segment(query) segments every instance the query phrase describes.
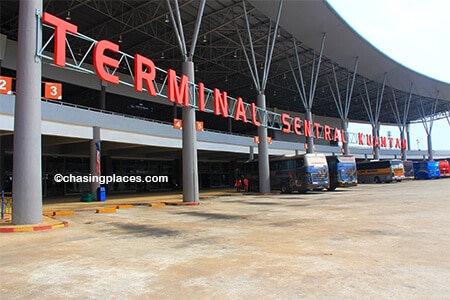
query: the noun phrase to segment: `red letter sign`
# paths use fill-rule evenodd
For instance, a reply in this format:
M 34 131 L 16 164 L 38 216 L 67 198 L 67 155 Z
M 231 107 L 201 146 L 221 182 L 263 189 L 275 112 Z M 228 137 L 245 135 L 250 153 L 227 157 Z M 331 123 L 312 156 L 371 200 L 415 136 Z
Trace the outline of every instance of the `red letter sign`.
M 113 43 L 106 40 L 102 40 L 97 43 L 94 48 L 94 67 L 97 74 L 102 80 L 116 84 L 118 84 L 119 80 L 118 76 L 110 74 L 106 71 L 104 65 L 114 68 L 118 68 L 119 64 L 117 60 L 110 57 L 105 56 L 104 53 L 105 50 L 109 50 L 118 54 L 119 50 L 119 46 Z
M 282 122 L 283 126 L 282 131 L 284 133 L 290 133 L 291 131 L 291 125 L 289 119 L 290 119 L 290 115 L 285 113 L 281 115 Z
M 148 93 L 152 96 L 156 96 L 156 91 L 153 82 L 156 76 L 156 69 L 153 61 L 149 59 L 138 54 L 135 54 L 134 66 L 135 80 L 134 86 L 135 90 L 141 92 L 142 90 L 142 80 L 144 80 L 146 84 Z M 147 72 L 143 72 L 143 66 L 147 68 Z
M 67 22 L 48 13 L 44 12 L 43 17 L 43 22 L 55 27 L 54 56 L 54 63 L 59 66 L 64 67 L 65 65 L 65 50 L 66 36 L 66 32 L 69 32 L 73 34 L 77 34 L 77 26 Z
M 247 119 L 245 109 L 242 98 L 240 97 L 238 97 L 235 110 L 235 114 L 234 118 L 237 122 L 241 117 L 244 123 L 247 123 Z
M 180 83 L 179 88 L 177 84 L 176 72 L 173 70 L 169 69 L 168 72 L 168 100 L 172 102 L 177 102 L 175 103 L 179 105 L 184 104 L 185 107 L 189 106 L 188 80 L 188 78 L 186 75 L 182 75 L 180 79 Z
M 223 117 L 227 118 L 228 116 L 228 109 L 227 94 L 226 92 L 222 92 L 222 97 L 219 89 L 215 88 L 214 91 L 214 114 L 217 115 L 222 114 Z

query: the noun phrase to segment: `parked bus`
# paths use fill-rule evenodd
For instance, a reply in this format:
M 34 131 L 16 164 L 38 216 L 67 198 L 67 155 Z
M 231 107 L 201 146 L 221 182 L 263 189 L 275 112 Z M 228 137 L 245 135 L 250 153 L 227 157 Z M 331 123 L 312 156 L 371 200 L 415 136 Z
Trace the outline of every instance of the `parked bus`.
M 371 182 L 379 183 L 384 182 L 389 183 L 393 181 L 393 180 L 400 181 L 404 178 L 404 167 L 402 161 L 393 159 L 394 160 L 383 160 L 373 161 L 365 162 L 367 161 L 357 163 L 357 175 L 359 183 L 373 183 Z
M 439 160 L 440 176 L 443 177 L 449 177 L 450 175 L 450 165 L 448 161 L 446 160 L 441 160 L 440 162 Z
M 326 156 L 329 170 L 329 186 L 328 190 L 331 191 L 335 190 L 338 187 L 355 186 L 357 185 L 356 162 L 354 156 L 344 156 L 340 155 L 338 156 L 333 155 L 333 156 Z
M 411 161 L 405 160 L 404 162 L 403 160 L 404 171 L 405 179 L 413 179 L 414 177 L 413 162 Z
M 279 190 L 283 193 L 289 193 L 295 191 L 303 193 L 312 190 L 324 189 L 329 187 L 328 168 L 326 158 L 324 154 L 312 153 L 314 154 L 308 154 L 293 156 L 287 156 L 272 158 L 269 160 L 270 166 L 270 174 L 271 190 Z M 249 187 L 251 191 L 257 191 L 259 186 L 258 167 L 258 161 L 254 160 L 246 163 L 245 168 L 245 175 L 249 180 Z
M 414 173 L 414 179 L 435 179 L 440 178 L 440 174 L 439 163 L 438 161 L 419 161 L 413 163 Z

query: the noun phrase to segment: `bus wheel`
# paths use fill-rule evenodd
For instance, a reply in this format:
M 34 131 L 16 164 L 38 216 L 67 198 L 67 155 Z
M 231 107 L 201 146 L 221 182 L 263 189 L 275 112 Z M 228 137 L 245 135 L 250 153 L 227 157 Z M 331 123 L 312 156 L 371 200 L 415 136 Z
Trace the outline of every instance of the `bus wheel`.
M 287 184 L 288 183 L 282 183 L 281 186 L 281 193 L 286 194 L 286 193 L 290 193 L 291 191 Z
M 374 179 L 374 182 L 377 183 L 381 183 L 381 181 L 379 177 L 377 175 Z

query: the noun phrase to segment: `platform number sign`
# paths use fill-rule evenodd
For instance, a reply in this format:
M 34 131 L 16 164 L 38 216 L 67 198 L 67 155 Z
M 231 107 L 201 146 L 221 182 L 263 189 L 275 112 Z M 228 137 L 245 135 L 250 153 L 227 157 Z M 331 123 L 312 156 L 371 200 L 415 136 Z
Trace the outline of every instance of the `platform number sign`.
M 180 119 L 174 119 L 174 129 L 182 129 L 182 120 Z
M 200 121 L 197 121 L 196 124 L 196 131 L 203 131 L 204 129 L 204 123 Z
M 0 77 L 0 94 L 12 94 L 12 81 L 13 79 L 9 77 L 1 76 Z
M 46 82 L 44 82 L 44 98 L 51 99 L 61 100 L 62 98 L 62 84 L 58 83 Z

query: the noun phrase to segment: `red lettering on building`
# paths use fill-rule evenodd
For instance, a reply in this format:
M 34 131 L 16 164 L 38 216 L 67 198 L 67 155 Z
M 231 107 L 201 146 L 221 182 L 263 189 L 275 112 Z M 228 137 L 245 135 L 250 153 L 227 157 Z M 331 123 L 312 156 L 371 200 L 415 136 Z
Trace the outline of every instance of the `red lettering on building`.
M 242 118 L 243 123 L 247 123 L 247 119 L 245 109 L 242 98 L 240 97 L 238 97 L 235 110 L 235 114 L 234 119 L 237 120 L 238 120 Z
M 366 134 L 366 142 L 368 146 L 372 146 L 373 144 L 373 139 L 371 134 Z
M 189 106 L 188 80 L 188 78 L 185 74 L 180 77 L 180 82 L 179 87 L 177 82 L 176 71 L 169 69 L 168 72 L 168 99 L 170 102 L 174 102 L 179 105 L 183 104 L 185 106 Z
M 301 135 L 301 131 L 300 130 L 301 126 L 300 121 L 302 120 L 298 117 L 295 117 L 293 121 L 293 129 L 295 134 L 297 135 Z
M 386 137 L 380 137 L 380 146 L 386 148 L 387 144 L 387 140 Z
M 228 111 L 227 92 L 225 92 L 225 91 L 221 93 L 219 89 L 215 88 L 214 91 L 214 114 L 217 115 L 221 115 L 226 118 L 228 117 Z
M 334 128 L 334 136 L 333 141 L 335 142 L 339 142 L 340 140 L 339 136 L 340 130 L 338 128 Z
M 360 145 L 364 145 L 363 134 L 364 133 L 358 133 L 358 144 Z
M 374 147 L 378 148 L 379 146 L 379 139 L 376 135 L 375 137 L 374 135 L 373 142 Z
M 256 115 L 257 115 L 256 111 L 256 107 L 255 103 L 251 103 L 252 120 L 252 122 L 255 126 L 259 127 L 260 126 L 260 122 L 257 120 Z
M 197 103 L 199 111 L 204 112 L 205 110 L 205 106 L 204 89 L 204 84 L 201 82 L 200 82 L 196 85 L 198 85 L 198 94 Z
M 289 119 L 290 119 L 290 115 L 285 113 L 281 115 L 282 123 L 283 125 L 282 132 L 286 133 L 290 133 L 291 131 L 291 125 Z
M 331 130 L 330 126 L 326 125 L 323 126 L 324 130 L 324 139 L 327 140 L 331 140 Z
M 395 148 L 401 149 L 400 140 L 397 138 L 396 137 L 395 144 Z
M 314 125 L 315 137 L 316 138 L 320 138 L 320 134 L 319 129 L 320 131 L 321 124 L 314 122 L 313 127 Z
M 54 63 L 59 66 L 64 67 L 66 62 L 66 55 L 65 57 L 66 49 L 66 31 L 73 34 L 77 34 L 77 26 L 59 18 L 48 13 L 44 12 L 42 19 L 44 23 L 51 25 L 55 27 L 54 48 Z
M 304 129 L 304 133 L 305 137 L 311 137 L 311 122 L 307 120 L 305 120 L 303 121 Z
M 341 138 L 343 143 L 347 143 L 347 141 L 345 137 L 345 132 L 342 128 L 341 130 Z
M 105 68 L 105 65 L 114 69 L 118 68 L 119 64 L 118 60 L 107 56 L 104 54 L 105 50 L 108 50 L 115 53 L 119 53 L 119 47 L 118 45 L 106 40 L 102 40 L 97 43 L 94 48 L 94 68 L 98 76 L 103 80 L 110 83 L 119 84 L 119 77 L 115 75 L 108 73 Z
M 135 79 L 134 86 L 135 90 L 140 92 L 143 91 L 142 80 L 144 80 L 147 88 L 148 94 L 152 96 L 156 96 L 156 92 L 153 80 L 155 79 L 156 73 L 156 69 L 153 61 L 143 56 L 136 54 L 134 58 L 134 69 Z M 143 69 L 144 66 L 147 71 L 145 72 Z

